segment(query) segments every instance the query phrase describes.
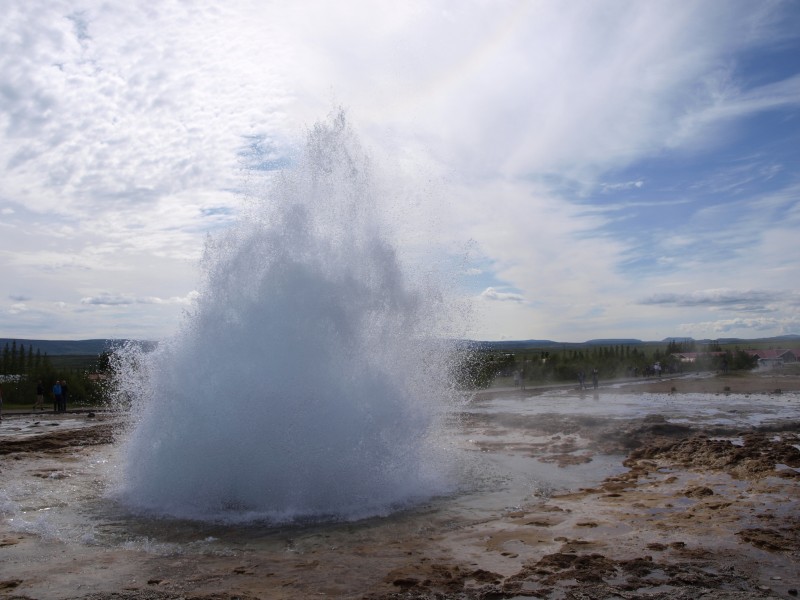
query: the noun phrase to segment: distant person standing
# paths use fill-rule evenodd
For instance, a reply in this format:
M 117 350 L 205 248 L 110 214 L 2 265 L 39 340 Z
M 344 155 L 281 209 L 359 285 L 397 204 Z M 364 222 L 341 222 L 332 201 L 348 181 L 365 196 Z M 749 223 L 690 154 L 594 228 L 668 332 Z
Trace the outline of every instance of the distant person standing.
M 578 371 L 579 387 L 580 391 L 585 389 L 585 374 L 583 370 Z
M 68 389 L 67 381 L 62 379 L 61 384 L 61 402 L 59 412 L 66 412 L 66 408 L 69 390 Z
M 55 413 L 59 412 L 62 400 L 62 390 L 60 381 L 56 380 L 55 384 L 53 386 L 52 391 L 54 399 L 54 411 Z
M 44 387 L 42 384 L 41 380 L 38 380 L 36 388 L 36 401 L 34 405 L 34 410 L 43 410 L 44 392 Z
M 592 378 L 593 388 L 596 389 L 598 388 L 598 378 L 599 374 L 597 368 L 592 369 Z

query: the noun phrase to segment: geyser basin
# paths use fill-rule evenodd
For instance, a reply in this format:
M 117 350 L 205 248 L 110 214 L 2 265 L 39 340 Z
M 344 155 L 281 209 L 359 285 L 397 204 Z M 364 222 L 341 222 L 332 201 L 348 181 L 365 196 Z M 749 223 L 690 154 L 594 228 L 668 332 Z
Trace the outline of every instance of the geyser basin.
M 206 246 L 201 293 L 178 334 L 149 355 L 128 348 L 118 356 L 117 381 L 123 396 L 130 399 L 136 422 L 127 440 L 119 496 L 123 503 L 137 510 L 183 518 L 237 520 L 353 519 L 384 513 L 445 490 L 448 485 L 439 422 L 442 406 L 452 394 L 446 378 L 451 352 L 430 340 L 441 329 L 442 297 L 430 282 L 415 281 L 387 237 L 382 207 L 388 204 L 342 112 L 310 131 L 304 153 L 292 169 L 277 176 L 268 195 L 249 208 L 236 226 Z

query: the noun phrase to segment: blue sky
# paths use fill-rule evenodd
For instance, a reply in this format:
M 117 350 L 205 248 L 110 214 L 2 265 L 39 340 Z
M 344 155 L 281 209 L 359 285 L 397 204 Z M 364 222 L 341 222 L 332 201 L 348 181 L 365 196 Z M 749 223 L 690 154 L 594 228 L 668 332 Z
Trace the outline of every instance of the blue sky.
M 576 341 L 602 337 L 758 337 L 800 332 L 800 297 L 797 253 L 800 218 L 800 4 L 792 1 L 520 1 L 296 2 L 63 1 L 6 0 L 0 26 L 0 336 L 16 338 L 164 337 L 173 334 L 198 285 L 198 264 L 206 237 L 232 224 L 250 195 L 260 191 L 277 169 L 287 168 L 307 129 L 341 103 L 364 144 L 408 196 L 410 206 L 394 224 L 396 243 L 407 256 L 434 254 L 460 266 L 454 292 L 474 307 L 464 333 L 476 339 L 548 339 Z

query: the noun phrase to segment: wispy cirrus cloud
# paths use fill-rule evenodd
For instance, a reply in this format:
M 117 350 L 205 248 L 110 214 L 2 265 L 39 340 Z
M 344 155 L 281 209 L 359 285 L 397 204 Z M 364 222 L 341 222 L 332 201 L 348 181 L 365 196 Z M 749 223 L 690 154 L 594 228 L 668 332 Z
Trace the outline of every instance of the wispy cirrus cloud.
M 701 290 L 685 293 L 667 293 L 655 294 L 640 300 L 639 304 L 646 305 L 688 307 L 706 307 L 714 309 L 725 308 L 734 308 L 738 310 L 757 311 L 768 311 L 770 305 L 790 301 L 797 303 L 800 298 L 797 293 L 793 292 L 766 290 L 747 290 L 713 289 L 711 290 Z
M 149 304 L 170 305 L 168 304 L 186 305 L 190 304 L 197 296 L 197 292 L 193 292 L 184 297 L 161 298 L 152 296 L 142 297 L 120 294 L 105 293 L 94 296 L 89 296 L 81 298 L 80 303 L 86 305 L 109 306 L 121 306 L 141 304 L 145 305 Z
M 488 287 L 480 294 L 480 298 L 491 301 L 512 302 L 524 302 L 525 300 L 521 294 L 510 292 L 503 292 L 492 287 Z
M 783 318 L 774 318 L 764 317 L 762 318 L 742 318 L 722 319 L 714 321 L 694 322 L 680 325 L 679 331 L 696 337 L 707 336 L 712 336 L 716 334 L 736 334 L 744 337 L 750 335 L 771 335 L 794 334 L 800 329 L 800 319 L 795 317 Z
M 601 183 L 600 188 L 602 192 L 607 194 L 625 190 L 640 189 L 643 187 L 645 182 L 641 180 L 634 180 L 636 181 L 631 181 L 612 183 Z

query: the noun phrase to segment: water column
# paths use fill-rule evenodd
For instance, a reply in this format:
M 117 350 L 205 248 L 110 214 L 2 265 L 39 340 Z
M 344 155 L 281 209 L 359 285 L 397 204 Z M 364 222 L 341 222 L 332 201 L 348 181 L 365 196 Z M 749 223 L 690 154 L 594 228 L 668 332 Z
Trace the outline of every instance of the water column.
M 446 490 L 448 485 L 439 418 L 452 391 L 446 378 L 451 354 L 446 344 L 434 342 L 444 307 L 435 285 L 405 268 L 387 231 L 380 188 L 369 157 L 363 152 L 343 113 L 336 113 L 327 121 L 315 125 L 296 164 L 276 177 L 268 193 L 245 211 L 238 224 L 207 244 L 200 295 L 174 338 L 162 342 L 154 353 L 143 353 L 129 348 L 118 355 L 117 382 L 123 396 L 130 400 L 135 423 L 126 438 L 119 499 L 132 510 L 184 518 L 282 522 L 303 519 L 354 519 L 388 512 Z

